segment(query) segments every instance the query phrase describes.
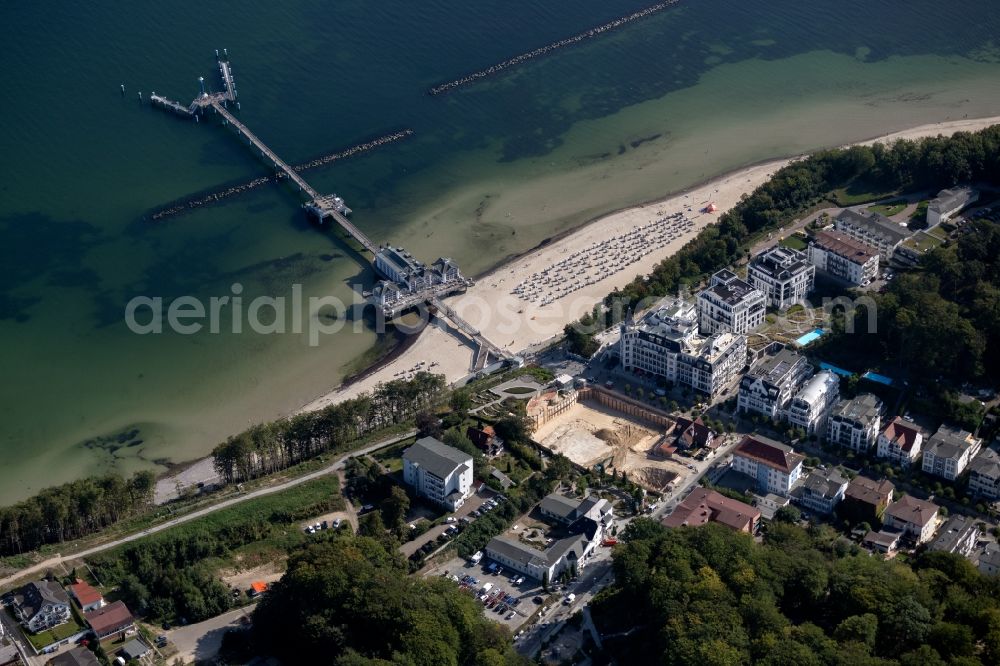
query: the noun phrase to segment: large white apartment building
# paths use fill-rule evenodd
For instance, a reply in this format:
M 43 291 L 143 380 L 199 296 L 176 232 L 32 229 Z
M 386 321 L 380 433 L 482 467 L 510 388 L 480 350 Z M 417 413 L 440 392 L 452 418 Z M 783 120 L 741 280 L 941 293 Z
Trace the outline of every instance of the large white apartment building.
M 628 370 L 635 370 L 661 377 L 667 381 L 689 386 L 711 397 L 733 382 L 746 364 L 746 336 L 726 332 L 721 332 L 706 338 L 698 335 L 697 317 L 694 306 L 680 299 L 670 298 L 665 300 L 636 323 L 630 315 L 621 326 L 620 354 L 622 367 Z
M 875 213 L 869 213 L 863 214 L 853 209 L 844 209 L 835 220 L 835 228 L 838 232 L 842 232 L 860 242 L 877 249 L 882 260 L 887 261 L 891 259 L 897 247 L 907 238 L 911 235 L 905 226 L 901 226 L 881 214 Z
M 870 451 L 877 441 L 880 431 L 882 402 L 872 394 L 862 394 L 850 400 L 842 400 L 832 409 L 827 421 L 826 436 L 827 442 L 863 453 Z
M 965 207 L 973 203 L 979 199 L 979 192 L 969 187 L 959 187 L 957 188 L 941 190 L 935 199 L 929 203 L 926 214 L 928 227 L 932 227 L 949 220 Z
M 802 474 L 803 455 L 795 453 L 791 447 L 759 435 L 746 435 L 734 450 L 731 466 L 734 471 L 744 474 L 756 480 L 758 491 L 762 493 L 773 493 L 783 496 L 787 496 Z
M 701 335 L 710 335 L 720 332 L 728 332 L 738 334 L 745 334 L 763 324 L 766 312 L 766 297 L 763 292 L 755 288 L 731 271 L 725 269 L 713 275 L 709 287 L 698 295 L 697 302 L 700 331 Z
M 812 367 L 806 358 L 787 348 L 760 361 L 741 379 L 738 396 L 738 410 L 745 413 L 758 413 L 772 420 L 780 418 L 795 394 L 803 383 L 812 373 Z
M 751 285 L 764 293 L 769 307 L 783 310 L 794 304 L 804 301 L 813 287 L 816 267 L 809 263 L 804 253 L 794 249 L 776 245 L 754 257 L 748 267 L 748 278 Z
M 786 409 L 786 418 L 790 424 L 803 429 L 807 434 L 811 434 L 822 431 L 829 410 L 839 396 L 839 379 L 831 372 L 824 370 L 811 377 L 794 396 Z
M 877 443 L 877 457 L 886 458 L 903 467 L 908 467 L 920 457 L 923 440 L 923 434 L 918 428 L 900 417 L 895 417 L 885 428 L 879 436 Z
M 979 455 L 973 458 L 969 464 L 969 477 L 968 488 L 970 493 L 992 500 L 1000 499 L 1000 457 L 994 449 L 984 448 Z
M 418 440 L 403 452 L 403 476 L 405 483 L 412 487 L 417 494 L 445 507 L 452 511 L 457 510 L 472 493 L 473 473 L 473 459 L 469 454 L 444 444 L 433 437 L 425 437 Z
M 843 232 L 817 231 L 809 243 L 807 250 L 808 261 L 818 270 L 853 285 L 866 285 L 877 277 L 879 268 L 879 253 L 877 249 L 859 241 Z
M 927 473 L 942 477 L 947 480 L 952 481 L 962 474 L 969 463 L 979 452 L 982 442 L 969 432 L 958 428 L 942 425 L 928 441 L 923 453 L 922 470 Z

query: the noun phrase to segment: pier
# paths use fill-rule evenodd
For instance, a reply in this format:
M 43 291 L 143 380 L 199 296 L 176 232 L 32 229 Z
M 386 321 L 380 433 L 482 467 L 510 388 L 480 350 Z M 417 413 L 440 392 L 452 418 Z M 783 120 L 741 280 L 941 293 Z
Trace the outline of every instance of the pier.
M 311 199 L 304 207 L 316 216 L 320 223 L 331 217 L 345 232 L 357 241 L 360 245 L 373 254 L 377 252 L 377 245 L 347 219 L 347 215 L 351 212 L 342 199 L 336 195 L 322 195 L 317 191 L 293 168 L 283 160 L 229 111 L 220 99 L 214 98 L 209 104 L 217 112 L 243 137 L 273 164 L 275 168 L 281 171 Z
M 202 91 L 186 108 L 180 103 L 155 93 L 150 98 L 154 106 L 196 120 L 209 109 L 221 116 L 225 124 L 231 127 L 281 174 L 295 184 L 308 199 L 302 206 L 322 224 L 331 219 L 346 233 L 373 256 L 372 265 L 383 278 L 371 293 L 369 301 L 389 320 L 406 310 L 425 305 L 438 315 L 448 319 L 473 342 L 476 350 L 472 366 L 475 371 L 483 370 L 492 356 L 500 360 L 510 360 L 514 356 L 488 340 L 473 326 L 440 300 L 445 296 L 463 291 L 474 283 L 463 276 L 454 262 L 442 257 L 428 267 L 404 250 L 387 245 L 379 246 L 347 218 L 352 212 L 342 198 L 334 194 L 322 194 L 310 185 L 297 170 L 288 164 L 230 111 L 228 104 L 236 101 L 237 93 L 230 63 L 227 57 L 219 59 L 219 73 L 225 92 L 210 92 L 205 89 L 204 79 L 199 79 Z

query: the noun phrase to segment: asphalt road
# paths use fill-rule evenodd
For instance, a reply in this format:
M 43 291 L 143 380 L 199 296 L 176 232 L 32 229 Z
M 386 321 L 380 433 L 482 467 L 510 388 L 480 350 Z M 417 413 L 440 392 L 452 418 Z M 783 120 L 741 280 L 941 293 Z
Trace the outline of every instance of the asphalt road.
M 205 516 L 225 508 L 256 498 L 283 491 L 342 469 L 349 458 L 370 453 L 399 442 L 415 435 L 417 431 L 413 430 L 401 435 L 372 444 L 364 448 L 350 452 L 323 468 L 272 487 L 263 488 L 241 495 L 175 518 L 150 528 L 88 549 L 65 555 L 60 554 L 31 566 L 0 580 L 0 590 L 12 585 L 19 579 L 45 571 L 68 561 L 86 557 L 105 551 Z
M 577 595 L 571 606 L 560 602 L 543 618 L 528 630 L 515 646 L 519 653 L 533 658 L 539 651 L 543 643 L 560 632 L 568 619 L 576 612 L 587 606 L 596 594 L 613 581 L 613 575 L 610 557 L 610 549 L 597 547 L 594 558 L 581 573 L 579 580 L 563 589 L 560 593 L 563 598 L 571 592 Z
M 169 658 L 170 663 L 179 658 L 185 663 L 199 663 L 210 660 L 217 655 L 222 644 L 223 637 L 227 630 L 239 627 L 244 616 L 249 616 L 255 607 L 252 605 L 231 611 L 202 622 L 178 628 L 165 632 L 168 638 L 178 650 L 177 654 Z
M 24 639 L 16 622 L 4 610 L 0 610 L 0 634 L 4 635 L 11 639 L 14 644 L 17 648 L 26 666 L 41 666 L 44 662 L 46 658 L 39 656 L 34 656 L 34 650 Z

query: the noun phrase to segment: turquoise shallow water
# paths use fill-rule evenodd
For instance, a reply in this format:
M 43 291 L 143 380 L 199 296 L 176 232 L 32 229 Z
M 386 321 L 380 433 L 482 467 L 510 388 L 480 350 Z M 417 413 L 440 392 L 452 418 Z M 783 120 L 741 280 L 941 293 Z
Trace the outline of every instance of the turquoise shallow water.
M 988 0 L 894 3 L 763 0 L 692 0 L 617 32 L 562 51 L 443 97 L 428 96 L 428 87 L 636 10 L 643 2 L 553 1 L 514 7 L 498 0 L 311 4 L 247 2 L 110 3 L 53 7 L 22 4 L 0 8 L 0 33 L 5 45 L 0 87 L 6 92 L 0 131 L 0 432 L 0 503 L 49 485 L 113 466 L 126 471 L 195 457 L 246 424 L 286 413 L 339 382 L 350 363 L 376 343 L 371 331 L 344 332 L 312 348 L 303 335 L 132 335 L 122 323 L 123 305 L 134 296 L 225 295 L 237 281 L 246 295 L 288 295 L 297 283 L 306 295 L 348 295 L 371 280 L 338 241 L 308 226 L 290 189 L 272 186 L 156 225 L 142 219 L 152 208 L 212 185 L 255 177 L 267 171 L 232 134 L 213 124 L 194 125 L 137 104 L 136 92 L 153 90 L 187 102 L 197 91 L 197 75 L 216 84 L 213 49 L 228 47 L 240 90 L 241 118 L 289 162 L 299 162 L 405 126 L 416 133 L 406 141 L 308 173 L 311 184 L 346 196 L 359 226 L 377 240 L 392 239 L 428 259 L 447 253 L 473 274 L 605 211 L 664 194 L 742 164 L 869 136 L 919 123 L 1000 113 L 1000 21 Z

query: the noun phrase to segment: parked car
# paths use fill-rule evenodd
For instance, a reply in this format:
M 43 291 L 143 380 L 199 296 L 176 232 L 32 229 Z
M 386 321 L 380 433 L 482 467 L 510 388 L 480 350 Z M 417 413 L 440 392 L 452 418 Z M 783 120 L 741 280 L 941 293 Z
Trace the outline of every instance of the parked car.
M 512 610 L 505 616 L 505 620 L 510 620 L 516 616 L 516 612 Z
M 575 600 L 576 596 L 574 593 L 569 593 L 564 599 L 563 603 L 564 605 L 568 605 L 572 604 Z

